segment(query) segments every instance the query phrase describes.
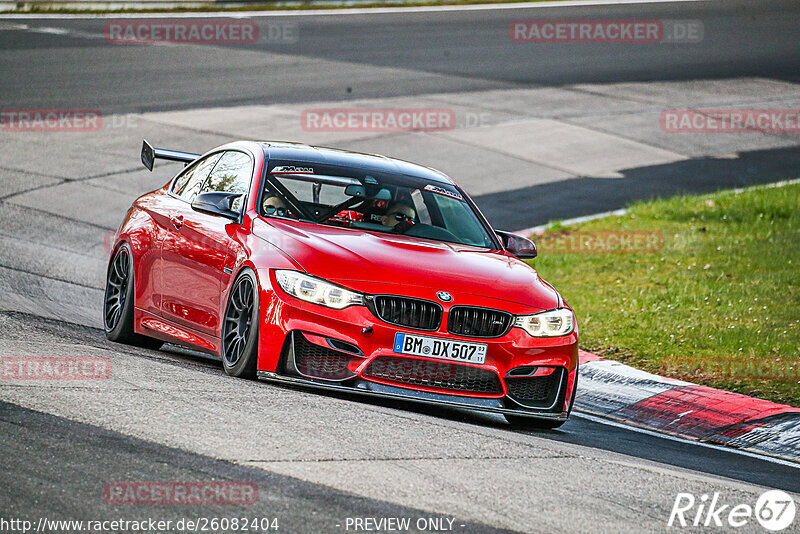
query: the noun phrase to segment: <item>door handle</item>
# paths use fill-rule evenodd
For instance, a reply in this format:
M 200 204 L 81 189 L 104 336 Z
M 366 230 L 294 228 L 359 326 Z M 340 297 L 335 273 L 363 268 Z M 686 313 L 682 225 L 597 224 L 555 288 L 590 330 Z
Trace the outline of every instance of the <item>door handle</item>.
M 176 229 L 180 229 L 183 226 L 184 222 L 184 217 L 182 216 L 173 216 L 175 217 L 171 217 L 171 221 L 173 225 L 174 225 Z

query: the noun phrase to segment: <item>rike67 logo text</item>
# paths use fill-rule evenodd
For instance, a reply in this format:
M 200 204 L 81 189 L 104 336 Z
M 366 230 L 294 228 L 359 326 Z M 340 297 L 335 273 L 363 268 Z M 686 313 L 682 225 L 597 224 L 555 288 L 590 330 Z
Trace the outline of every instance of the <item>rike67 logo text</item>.
M 791 495 L 781 490 L 771 490 L 762 494 L 753 505 L 745 503 L 726 503 L 717 491 L 712 495 L 704 494 L 699 497 L 689 493 L 680 493 L 676 496 L 668 522 L 668 527 L 715 527 L 738 528 L 750 524 L 754 519 L 764 528 L 770 531 L 781 531 L 793 524 L 796 512 L 796 505 Z

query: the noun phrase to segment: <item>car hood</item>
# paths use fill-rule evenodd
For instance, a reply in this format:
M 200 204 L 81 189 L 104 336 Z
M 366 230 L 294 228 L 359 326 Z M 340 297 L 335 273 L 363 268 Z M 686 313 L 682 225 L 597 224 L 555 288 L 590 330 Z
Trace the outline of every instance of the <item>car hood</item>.
M 445 291 L 461 297 L 470 296 L 512 303 L 539 310 L 551 309 L 560 306 L 560 297 L 552 287 L 541 279 L 533 268 L 515 257 L 470 246 L 424 240 L 406 236 L 374 233 L 296 222 L 284 222 L 275 218 L 267 222 L 260 219 L 254 225 L 254 234 L 270 242 L 287 254 L 309 274 L 338 283 L 351 289 L 371 293 L 391 293 L 432 299 L 437 291 Z M 459 303 L 467 304 L 462 298 Z M 473 300 L 472 305 L 479 305 Z

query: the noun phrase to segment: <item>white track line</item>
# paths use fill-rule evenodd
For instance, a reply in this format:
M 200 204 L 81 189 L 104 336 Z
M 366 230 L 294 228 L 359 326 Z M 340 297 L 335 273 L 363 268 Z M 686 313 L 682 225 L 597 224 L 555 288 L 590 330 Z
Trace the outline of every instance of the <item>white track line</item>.
M 659 4 L 704 2 L 708 0 L 567 0 L 565 1 L 533 2 L 498 4 L 450 5 L 367 8 L 354 8 L 303 10 L 249 11 L 234 12 L 228 11 L 213 12 L 185 13 L 124 13 L 92 14 L 40 14 L 6 13 L 0 14 L 0 19 L 100 19 L 111 18 L 115 19 L 128 18 L 136 19 L 149 18 L 234 18 L 279 17 L 332 16 L 445 12 L 528 9 L 567 7 L 602 6 L 637 4 Z
M 799 463 L 763 454 L 756 453 L 746 450 L 698 441 L 693 440 L 629 425 L 613 420 L 577 411 L 571 416 L 586 419 L 601 424 L 609 425 L 627 430 L 692 445 L 713 449 L 722 452 L 737 454 L 786 466 L 800 469 Z
M 611 211 L 593 214 L 560 221 L 560 225 L 569 226 L 607 217 L 616 216 L 621 216 L 627 213 L 628 209 L 620 209 Z M 729 189 L 731 190 L 722 189 L 716 192 L 722 193 L 727 192 L 732 192 L 736 194 L 751 190 L 777 188 L 800 183 L 800 178 L 796 179 L 786 180 L 765 184 L 759 184 L 741 188 Z M 550 223 L 512 232 L 525 236 L 540 233 L 550 227 Z M 707 195 L 712 193 L 703 193 Z
M 559 221 L 562 226 L 569 226 L 607 217 L 616 216 L 621 216 L 627 214 L 627 209 L 620 209 L 611 211 L 593 214 Z M 543 232 L 546 229 L 551 225 L 547 224 L 513 232 L 523 235 L 529 235 Z

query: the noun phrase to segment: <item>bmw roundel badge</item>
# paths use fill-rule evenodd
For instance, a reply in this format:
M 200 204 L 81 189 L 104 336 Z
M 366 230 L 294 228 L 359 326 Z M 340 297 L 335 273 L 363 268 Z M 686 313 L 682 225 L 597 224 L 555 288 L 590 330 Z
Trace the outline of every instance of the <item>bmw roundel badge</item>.
M 451 302 L 453 299 L 452 295 L 445 291 L 440 291 L 436 293 L 436 295 L 442 302 Z

